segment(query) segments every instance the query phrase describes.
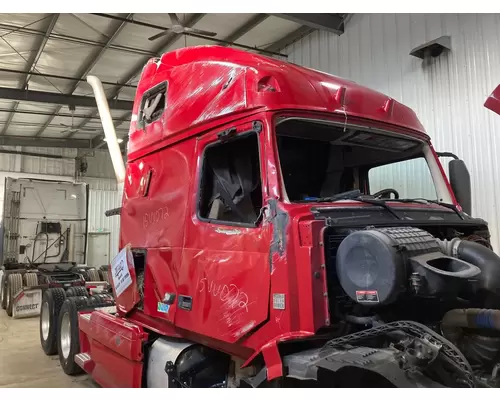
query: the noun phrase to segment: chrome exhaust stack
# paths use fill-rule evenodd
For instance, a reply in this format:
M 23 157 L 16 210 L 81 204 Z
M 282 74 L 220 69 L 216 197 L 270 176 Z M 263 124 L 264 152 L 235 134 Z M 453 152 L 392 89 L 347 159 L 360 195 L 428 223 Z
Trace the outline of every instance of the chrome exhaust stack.
M 107 144 L 109 153 L 111 158 L 119 190 L 122 191 L 125 178 L 125 167 L 119 145 L 115 130 L 109 108 L 108 102 L 100 79 L 95 76 L 90 75 L 86 78 L 93 90 L 97 105 Z

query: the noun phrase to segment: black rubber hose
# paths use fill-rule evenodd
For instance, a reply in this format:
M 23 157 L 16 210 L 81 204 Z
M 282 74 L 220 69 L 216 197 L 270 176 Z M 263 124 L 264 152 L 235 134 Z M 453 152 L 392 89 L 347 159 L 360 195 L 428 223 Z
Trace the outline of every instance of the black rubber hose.
M 379 319 L 379 317 L 377 316 L 372 316 L 362 317 L 351 315 L 346 315 L 345 318 L 346 321 L 357 325 L 372 326 L 376 326 L 377 322 L 382 323 Z
M 489 329 L 497 331 L 500 331 L 500 310 L 493 309 L 470 308 L 472 309 L 456 309 L 448 311 L 444 316 L 441 323 L 442 332 L 445 337 L 446 338 L 454 343 L 457 343 L 461 337 L 463 328 L 480 329 Z
M 461 240 L 457 248 L 457 256 L 459 259 L 475 265 L 481 269 L 481 274 L 478 276 L 480 288 L 488 290 L 492 292 L 497 293 L 500 288 L 500 257 L 492 250 L 476 242 Z

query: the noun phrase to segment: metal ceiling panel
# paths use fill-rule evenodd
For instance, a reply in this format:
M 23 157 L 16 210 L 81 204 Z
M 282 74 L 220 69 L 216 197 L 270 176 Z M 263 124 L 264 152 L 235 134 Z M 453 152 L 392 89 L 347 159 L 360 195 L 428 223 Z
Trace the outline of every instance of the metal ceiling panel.
M 90 72 L 91 75 L 96 75 L 102 80 L 113 82 L 119 81 L 122 77 L 126 75 L 128 71 L 144 58 L 143 56 L 120 52 L 115 50 L 110 49 L 107 50 L 99 61 Z M 87 89 L 88 91 L 89 86 L 84 84 Z
M 196 28 L 215 32 L 217 34 L 216 38 L 220 39 L 224 39 L 227 37 L 237 29 L 246 23 L 249 19 L 253 18 L 256 14 L 246 14 L 240 13 L 236 14 L 224 13 L 219 14 L 215 13 L 211 13 L 205 15 L 195 26 Z M 195 39 L 194 37 L 189 39 Z
M 8 131 L 4 134 L 7 136 L 32 136 L 36 133 L 38 129 L 38 125 L 32 126 L 16 125 L 18 124 L 11 123 L 9 126 Z M 3 128 L 3 125 L 0 126 Z
M 106 39 L 106 36 L 110 34 L 111 24 L 109 19 L 105 19 L 91 14 L 68 13 L 66 14 L 61 14 L 57 23 L 54 29 L 54 33 L 67 35 L 100 42 Z M 118 16 L 123 16 L 123 14 L 111 14 Z
M 301 25 L 297 23 L 272 16 L 271 16 L 239 39 L 238 42 L 249 46 L 255 46 L 261 48 L 265 48 L 290 33 L 301 27 Z
M 21 102 L 16 110 L 21 111 L 43 112 L 51 112 L 54 110 L 55 106 L 52 104 L 37 103 L 29 102 Z M 67 107 L 66 110 L 67 112 Z
M 23 124 L 35 126 L 39 124 L 43 121 L 45 117 L 42 115 L 19 113 L 15 113 L 12 118 L 12 123 L 18 125 Z
M 30 90 L 46 92 L 64 93 L 72 82 L 67 80 L 37 76 L 31 76 L 29 81 L 28 88 Z
M 168 40 L 172 35 L 153 41 L 147 40 L 150 36 L 160 33 L 161 29 L 150 28 L 136 25 L 130 22 L 89 14 L 27 14 L 0 14 L 0 68 L 21 71 L 17 73 L 0 71 L 0 87 L 19 88 L 26 79 L 25 72 L 31 64 L 27 61 L 35 59 L 33 72 L 83 79 L 86 73 L 96 75 L 103 81 L 132 84 L 137 85 L 141 66 L 161 48 L 162 53 L 187 46 L 207 45 L 214 44 L 213 40 L 183 35 L 173 36 L 175 40 Z M 233 41 L 248 46 L 263 46 L 283 37 L 298 27 L 295 23 L 262 14 L 222 14 L 178 14 L 181 21 L 190 21 L 197 28 L 217 32 L 216 39 Z M 63 138 L 67 136 L 61 124 L 71 125 L 70 111 L 67 106 L 61 107 L 53 104 L 31 103 L 22 99 L 17 102 L 0 100 L 0 110 L 0 135 L 3 124 L 7 135 L 22 136 L 37 134 L 40 138 Z M 31 75 L 28 88 L 33 91 L 93 96 L 92 90 L 84 80 L 75 85 L 75 80 Z M 95 132 L 80 131 L 71 134 L 72 138 L 87 138 L 93 136 L 102 136 L 102 128 L 95 108 L 77 107 L 73 124 L 96 128 Z M 165 27 L 171 24 L 168 14 L 132 14 L 133 20 Z M 120 100 L 134 101 L 136 87 L 124 87 L 117 90 L 117 85 L 104 83 L 104 90 Z M 119 137 L 128 134 L 129 121 L 115 121 Z M 130 112 L 122 110 L 112 110 L 112 116 L 117 119 L 130 118 Z M 122 18 L 130 18 L 130 14 L 108 14 Z M 18 103 L 16 113 L 6 113 Z M 40 42 L 45 36 L 45 46 L 40 47 Z
M 121 90 L 119 95 L 119 99 L 132 101 L 135 99 L 136 89 L 134 88 L 130 88 L 126 87 Z
M 148 38 L 160 32 L 159 30 L 151 28 L 130 24 L 128 24 L 118 36 L 115 40 L 113 44 L 143 49 L 151 51 L 157 46 L 158 41 L 149 41 Z M 138 21 L 162 26 L 166 26 L 170 25 L 170 20 L 167 14 L 135 14 L 133 18 Z M 194 14 L 177 14 L 182 22 L 191 18 Z M 110 20 L 102 17 L 98 17 L 105 21 L 110 21 Z
M 28 27 L 32 29 L 42 29 L 52 15 L 48 13 L 0 13 L 0 21 L 3 22 L 14 25 Z
M 7 33 L 10 31 L 0 30 L 1 37 L 0 42 L 0 67 L 23 71 L 27 69 L 28 61 L 32 53 L 36 53 L 38 49 L 36 45 L 36 37 L 26 37 L 25 35 L 17 33 Z M 0 21 L 4 20 L 3 14 L 0 14 Z
M 91 46 L 83 44 L 71 44 L 62 42 L 57 40 L 49 39 L 41 56 L 36 67 L 40 72 L 71 77 L 75 77 L 83 62 L 84 63 L 94 48 Z M 66 81 L 65 85 L 69 87 L 73 83 L 70 81 Z

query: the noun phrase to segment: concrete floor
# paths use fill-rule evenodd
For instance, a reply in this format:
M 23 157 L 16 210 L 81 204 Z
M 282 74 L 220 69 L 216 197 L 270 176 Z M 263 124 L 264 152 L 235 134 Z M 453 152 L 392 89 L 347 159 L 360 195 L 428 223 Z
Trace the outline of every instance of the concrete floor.
M 23 319 L 13 319 L 7 316 L 6 312 L 0 309 L 0 388 L 11 387 L 31 388 L 35 387 L 52 388 L 83 388 L 98 387 L 89 376 L 84 374 L 77 376 L 67 376 L 60 367 L 58 356 L 46 356 L 40 345 L 39 332 L 39 321 L 38 317 Z

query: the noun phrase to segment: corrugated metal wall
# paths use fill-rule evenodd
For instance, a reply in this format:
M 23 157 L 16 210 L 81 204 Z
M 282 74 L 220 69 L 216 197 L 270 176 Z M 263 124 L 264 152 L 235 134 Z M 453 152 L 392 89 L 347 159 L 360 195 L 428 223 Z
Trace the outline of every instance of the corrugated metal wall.
M 75 163 L 74 158 L 78 156 L 78 151 L 75 149 L 55 148 L 17 147 L 0 146 L 0 149 L 46 154 L 66 157 L 66 159 L 55 159 L 20 155 L 10 154 L 0 154 L 0 171 L 45 174 L 74 177 L 75 173 Z M 86 176 L 91 177 L 110 179 L 115 179 L 113 168 L 108 152 L 104 150 L 96 150 L 94 153 L 86 157 L 88 165 Z
M 88 232 L 110 232 L 110 240 L 111 244 L 109 256 L 111 261 L 117 254 L 119 245 L 119 238 L 120 220 L 119 216 L 107 217 L 104 215 L 105 211 L 122 206 L 121 205 L 122 192 L 107 190 L 90 190 L 90 202 L 88 224 Z
M 356 14 L 348 21 L 345 33 L 339 36 L 325 32 L 315 32 L 286 49 L 289 61 L 350 79 L 384 93 L 413 108 L 426 128 L 438 151 L 452 151 L 467 162 L 471 175 L 473 194 L 473 214 L 489 221 L 495 249 L 500 251 L 500 220 L 495 199 L 500 198 L 500 170 L 497 160 L 500 153 L 500 117 L 483 108 L 484 101 L 500 82 L 500 14 Z M 428 63 L 409 55 L 411 49 L 443 35 L 451 35 L 452 51 L 444 54 Z

